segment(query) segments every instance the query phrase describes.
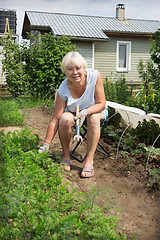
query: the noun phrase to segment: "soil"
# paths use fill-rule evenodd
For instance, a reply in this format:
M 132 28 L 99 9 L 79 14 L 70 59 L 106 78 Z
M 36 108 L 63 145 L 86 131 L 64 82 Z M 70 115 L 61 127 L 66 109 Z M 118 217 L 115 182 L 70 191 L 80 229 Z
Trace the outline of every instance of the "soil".
M 125 159 L 121 159 L 119 153 L 116 159 L 116 151 L 111 144 L 108 144 L 102 141 L 102 145 L 109 151 L 110 157 L 98 152 L 96 152 L 94 160 L 94 169 L 95 175 L 91 178 L 81 178 L 80 175 L 84 163 L 81 163 L 72 158 L 72 170 L 69 172 L 65 172 L 65 179 L 70 181 L 76 188 L 82 192 L 87 192 L 95 187 L 97 190 L 97 197 L 95 201 L 101 206 L 105 207 L 107 213 L 116 214 L 119 220 L 119 229 L 126 232 L 128 239 L 153 240 L 160 240 L 160 196 L 158 190 L 156 192 L 147 187 L 148 181 L 145 177 L 145 167 L 141 164 L 136 164 L 129 169 Z M 43 142 L 52 113 L 44 107 L 39 108 L 29 109 L 22 110 L 27 115 L 26 122 L 29 128 L 34 130 L 32 133 L 38 134 L 41 140 L 40 144 Z M 62 151 L 58 136 L 56 135 L 50 147 L 50 151 L 54 154 L 57 152 L 62 157 Z M 85 155 L 86 149 L 86 145 L 84 142 L 77 150 L 81 155 Z M 74 149 L 75 143 L 71 143 L 70 149 Z

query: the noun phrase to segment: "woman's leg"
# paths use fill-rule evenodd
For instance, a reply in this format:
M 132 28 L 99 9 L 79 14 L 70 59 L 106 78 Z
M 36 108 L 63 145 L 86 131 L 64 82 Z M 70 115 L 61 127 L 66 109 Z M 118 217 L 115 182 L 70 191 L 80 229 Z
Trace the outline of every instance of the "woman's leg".
M 64 160 L 70 160 L 69 143 L 70 145 L 71 136 L 71 132 L 74 121 L 73 114 L 69 112 L 64 112 L 61 117 L 59 121 L 59 126 L 58 131 L 59 137 L 61 144 L 63 152 L 63 156 Z M 70 170 L 70 166 L 65 165 L 65 170 L 69 171 Z
M 104 118 L 104 117 L 103 113 L 99 113 L 97 114 L 93 114 L 87 117 L 87 156 L 85 160 L 85 166 L 87 166 L 93 168 L 93 160 L 94 156 L 97 146 L 98 142 L 100 138 L 100 123 Z M 82 173 L 82 177 L 86 177 L 90 175 L 90 172 L 84 171 Z

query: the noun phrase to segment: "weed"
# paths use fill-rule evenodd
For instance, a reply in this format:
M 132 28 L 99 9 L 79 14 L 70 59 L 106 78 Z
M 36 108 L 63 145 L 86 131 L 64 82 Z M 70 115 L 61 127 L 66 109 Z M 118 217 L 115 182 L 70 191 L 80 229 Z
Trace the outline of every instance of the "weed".
M 149 172 L 149 187 L 151 187 L 153 189 L 159 190 L 160 182 L 160 170 L 158 169 L 150 169 Z

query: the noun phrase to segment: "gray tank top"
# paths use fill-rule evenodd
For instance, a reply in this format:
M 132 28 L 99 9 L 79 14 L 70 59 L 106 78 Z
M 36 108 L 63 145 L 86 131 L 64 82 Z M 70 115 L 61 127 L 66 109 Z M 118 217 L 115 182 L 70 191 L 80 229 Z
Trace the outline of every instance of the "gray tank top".
M 70 93 L 68 87 L 67 82 L 67 78 L 62 82 L 58 90 L 58 92 L 61 98 L 65 101 L 66 101 L 66 106 L 69 111 L 75 113 L 76 111 L 76 105 L 79 105 L 79 109 L 80 111 L 89 107 L 95 104 L 95 86 L 97 81 L 98 71 L 93 69 L 88 68 L 86 69 L 87 73 L 87 81 L 86 88 L 83 94 L 80 98 L 76 99 L 73 98 Z

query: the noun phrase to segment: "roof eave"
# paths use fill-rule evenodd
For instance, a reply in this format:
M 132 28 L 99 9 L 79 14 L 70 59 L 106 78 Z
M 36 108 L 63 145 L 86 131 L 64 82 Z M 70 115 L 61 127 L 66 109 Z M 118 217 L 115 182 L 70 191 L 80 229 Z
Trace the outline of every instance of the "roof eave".
M 87 41 L 93 41 L 91 42 L 99 41 L 103 42 L 111 40 L 110 39 L 107 35 L 106 38 L 102 38 L 88 37 L 74 36 L 66 35 L 66 36 L 71 38 L 71 40 Z M 56 37 L 60 37 L 64 35 L 65 34 L 60 35 L 56 35 L 51 27 L 49 26 L 33 25 L 32 24 L 30 31 L 31 32 L 33 30 L 38 30 L 43 31 L 47 30 L 52 32 L 52 34 Z
M 134 36 L 137 36 L 150 37 L 155 35 L 155 33 L 151 32 L 134 32 L 120 31 L 112 31 L 104 30 L 105 34 L 114 35 L 122 35 L 120 36 L 124 35 L 127 36 L 125 35 L 132 36 L 130 35 Z
M 93 41 L 91 42 L 99 41 L 103 42 L 106 41 L 104 42 L 111 40 L 107 37 L 108 38 L 100 38 L 90 37 L 86 37 L 74 36 L 76 37 L 72 36 L 68 36 L 71 37 L 71 40 L 88 41 Z

